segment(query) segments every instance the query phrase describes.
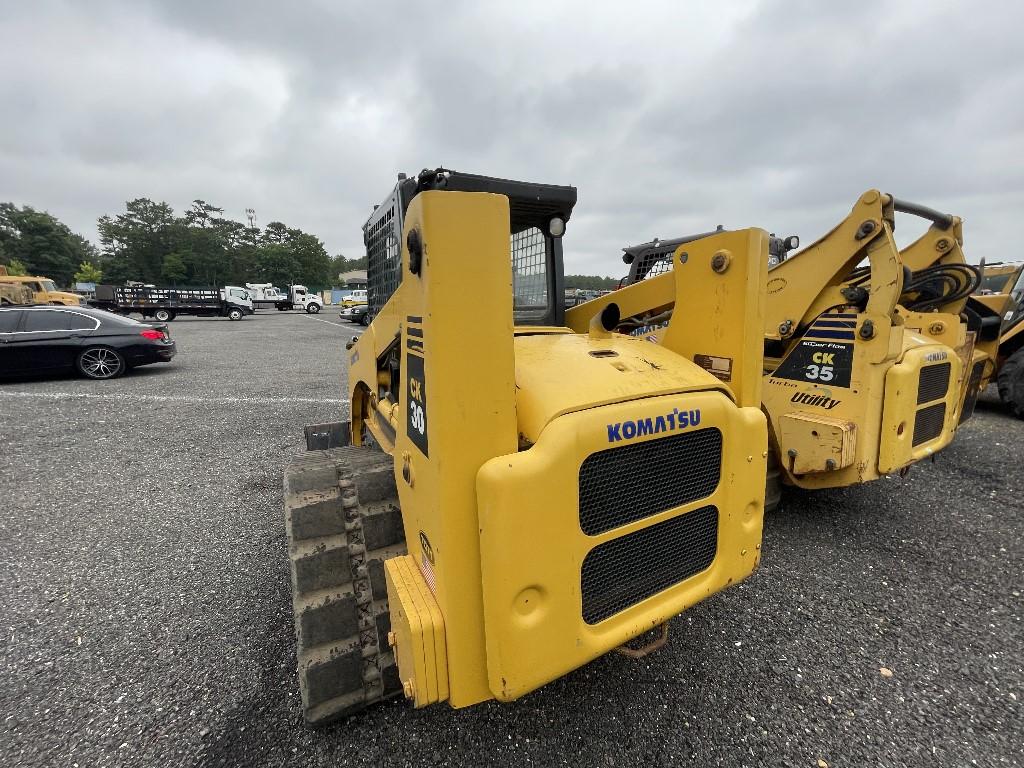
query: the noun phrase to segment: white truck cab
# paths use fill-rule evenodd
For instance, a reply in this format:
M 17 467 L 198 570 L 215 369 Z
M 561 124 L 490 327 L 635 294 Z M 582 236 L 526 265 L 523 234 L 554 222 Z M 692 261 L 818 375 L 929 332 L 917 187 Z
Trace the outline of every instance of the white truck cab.
M 292 308 L 299 309 L 303 309 L 308 313 L 313 314 L 317 313 L 322 309 L 323 303 L 322 299 L 315 293 L 310 293 L 307 287 L 303 285 L 296 284 L 289 286 L 289 299 Z
M 246 288 L 235 286 L 226 286 L 220 290 L 220 297 L 222 301 L 227 306 L 229 311 L 232 306 L 241 308 L 245 314 L 252 314 L 254 311 L 254 303 L 251 295 Z M 232 319 L 236 319 L 232 314 Z
M 287 293 L 283 292 L 270 283 L 246 283 L 246 288 L 252 298 L 255 307 L 274 307 L 280 311 L 295 309 L 302 309 L 311 314 L 319 313 L 323 306 L 323 301 L 317 294 L 309 292 L 306 286 L 298 284 L 288 286 Z
M 345 307 L 350 307 L 368 303 L 368 292 L 364 289 L 358 289 L 353 291 L 343 298 L 341 304 Z

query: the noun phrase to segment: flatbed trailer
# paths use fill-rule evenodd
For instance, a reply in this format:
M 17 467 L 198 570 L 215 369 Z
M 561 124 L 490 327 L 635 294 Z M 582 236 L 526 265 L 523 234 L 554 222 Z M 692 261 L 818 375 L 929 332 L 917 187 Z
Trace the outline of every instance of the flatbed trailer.
M 227 286 L 223 288 L 174 288 L 97 285 L 95 298 L 89 302 L 91 306 L 125 315 L 135 313 L 164 322 L 172 321 L 177 315 L 210 316 L 226 317 L 232 320 L 239 320 L 254 312 L 253 303 L 246 289 L 234 286 Z

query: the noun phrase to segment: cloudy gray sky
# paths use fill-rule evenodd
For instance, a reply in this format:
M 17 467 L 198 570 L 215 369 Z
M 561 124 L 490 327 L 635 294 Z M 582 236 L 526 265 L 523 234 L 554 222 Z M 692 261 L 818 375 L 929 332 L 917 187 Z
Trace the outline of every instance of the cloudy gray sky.
M 973 261 L 1022 258 L 1012 233 L 1024 205 L 1024 4 L 927 0 L 896 3 L 760 2 L 451 2 L 437 3 L 136 0 L 65 2 L 0 3 L 0 198 L 48 210 L 93 240 L 97 216 L 122 210 L 125 199 L 146 196 L 183 208 L 195 197 L 214 202 L 239 221 L 252 206 L 261 224 L 277 219 L 319 235 L 331 253 L 361 254 L 361 224 L 400 172 L 438 166 L 525 180 L 576 185 L 580 197 L 566 240 L 567 271 L 619 275 L 621 245 L 711 228 L 757 226 L 812 241 L 844 216 L 862 190 L 875 187 L 964 216 L 966 250 Z M 911 220 L 898 222 L 898 238 L 905 243 L 924 228 Z

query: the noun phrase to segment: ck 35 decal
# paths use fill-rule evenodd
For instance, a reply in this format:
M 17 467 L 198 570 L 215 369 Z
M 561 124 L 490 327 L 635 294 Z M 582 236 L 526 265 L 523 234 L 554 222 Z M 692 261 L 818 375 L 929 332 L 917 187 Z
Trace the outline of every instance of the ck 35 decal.
M 775 378 L 846 388 L 850 386 L 854 352 L 854 345 L 847 343 L 807 340 L 803 340 L 790 353 L 772 375 Z

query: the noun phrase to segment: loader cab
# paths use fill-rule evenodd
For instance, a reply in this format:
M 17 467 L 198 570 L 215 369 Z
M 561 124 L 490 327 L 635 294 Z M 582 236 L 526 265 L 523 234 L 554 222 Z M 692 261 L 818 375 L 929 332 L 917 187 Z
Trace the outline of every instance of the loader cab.
M 622 280 L 622 285 L 627 285 L 660 275 L 672 269 L 672 258 L 676 249 L 683 244 L 692 242 L 726 231 L 722 225 L 718 225 L 715 230 L 666 240 L 656 239 L 637 245 L 623 248 L 623 262 L 629 266 L 629 275 Z M 773 232 L 769 237 L 769 248 L 768 267 L 772 268 L 785 261 L 791 251 L 799 248 L 800 241 L 798 236 L 777 237 Z
M 389 196 L 377 206 L 363 228 L 367 256 L 369 313 L 371 319 L 378 313 L 397 288 L 401 280 L 401 235 L 406 211 L 413 198 L 422 191 L 439 190 L 500 194 L 508 197 L 510 214 L 510 247 L 514 321 L 517 326 L 564 326 L 564 277 L 562 239 L 576 199 L 575 187 L 527 183 L 439 169 L 425 170 L 413 179 L 400 174 L 396 185 Z M 472 286 L 467 286 L 466 301 L 473 301 Z

